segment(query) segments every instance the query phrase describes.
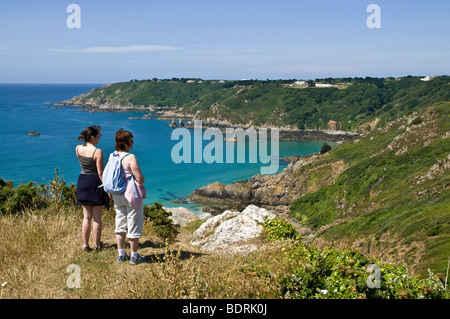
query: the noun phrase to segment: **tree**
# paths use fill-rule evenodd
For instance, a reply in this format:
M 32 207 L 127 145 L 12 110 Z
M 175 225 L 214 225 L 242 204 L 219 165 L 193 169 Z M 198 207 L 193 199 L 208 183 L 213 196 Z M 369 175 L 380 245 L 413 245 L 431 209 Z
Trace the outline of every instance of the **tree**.
M 323 154 L 331 150 L 332 147 L 328 144 L 326 143 L 321 147 L 320 154 Z

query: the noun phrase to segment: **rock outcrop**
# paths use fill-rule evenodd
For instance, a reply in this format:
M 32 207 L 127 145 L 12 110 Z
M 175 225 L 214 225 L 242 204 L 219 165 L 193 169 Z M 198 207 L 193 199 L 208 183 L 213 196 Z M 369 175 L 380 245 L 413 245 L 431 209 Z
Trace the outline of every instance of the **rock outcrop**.
M 274 213 L 263 208 L 258 207 L 254 205 L 249 205 L 241 212 L 228 210 L 217 216 L 211 217 L 198 228 L 192 235 L 192 245 L 200 246 L 203 251 L 212 253 L 231 254 L 241 253 L 244 254 L 258 249 L 259 244 L 255 242 L 257 238 L 261 236 L 263 229 L 262 225 L 266 219 L 271 219 L 277 217 Z
M 163 207 L 163 209 L 172 213 L 172 215 L 168 218 L 172 219 L 174 224 L 178 226 L 183 226 L 191 222 L 200 218 L 200 217 L 188 209 L 183 207 L 177 207 L 171 208 Z
M 309 156 L 303 157 L 296 161 L 290 163 L 281 173 L 274 175 L 264 175 L 258 174 L 246 180 L 224 185 L 218 182 L 196 189 L 189 197 L 192 201 L 206 205 L 221 205 L 224 209 L 239 210 L 244 208 L 248 205 L 253 204 L 273 210 L 279 213 L 286 213 L 288 218 L 289 205 L 297 198 L 303 195 L 317 190 L 321 187 L 333 184 L 336 177 L 346 169 L 343 161 L 332 162 L 332 163 L 326 161 L 327 154 L 321 155 L 314 154 Z

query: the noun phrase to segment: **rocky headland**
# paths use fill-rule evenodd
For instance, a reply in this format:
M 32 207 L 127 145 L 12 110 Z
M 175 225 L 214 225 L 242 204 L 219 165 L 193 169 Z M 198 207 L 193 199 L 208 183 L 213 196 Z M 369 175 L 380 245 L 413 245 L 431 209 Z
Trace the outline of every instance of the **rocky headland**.
M 222 184 L 218 182 L 212 183 L 195 190 L 189 197 L 192 201 L 206 205 L 224 208 L 241 210 L 248 205 L 253 204 L 269 209 L 273 210 L 285 218 L 289 218 L 289 207 L 295 199 L 305 194 L 316 191 L 321 187 L 331 185 L 335 180 L 346 168 L 342 161 L 331 163 L 324 162 L 323 164 L 316 165 L 319 159 L 324 159 L 328 154 L 315 154 L 304 157 L 298 157 L 298 159 L 291 162 L 281 173 L 274 175 L 266 175 L 258 174 L 247 180 L 238 181 L 232 184 Z
M 183 111 L 182 108 L 171 107 L 167 106 L 161 107 L 149 105 L 135 105 L 129 102 L 124 105 L 120 105 L 112 99 L 106 98 L 107 99 L 89 98 L 86 93 L 66 101 L 57 102 L 54 105 L 78 107 L 83 110 L 91 112 L 141 112 L 146 113 L 141 117 L 134 117 L 129 119 L 152 119 L 170 121 L 169 126 L 175 128 L 179 127 L 194 128 L 194 120 L 202 120 L 202 128 L 216 128 L 221 130 L 225 134 L 226 128 L 241 128 L 246 129 L 250 127 L 258 128 L 267 128 L 272 126 L 268 124 L 266 125 L 256 126 L 251 123 L 232 123 L 226 119 L 213 117 L 201 118 L 198 114 L 194 114 Z M 279 130 L 279 139 L 286 141 L 316 141 L 339 142 L 350 140 L 359 136 L 361 133 L 332 130 L 302 130 L 291 127 L 277 127 Z

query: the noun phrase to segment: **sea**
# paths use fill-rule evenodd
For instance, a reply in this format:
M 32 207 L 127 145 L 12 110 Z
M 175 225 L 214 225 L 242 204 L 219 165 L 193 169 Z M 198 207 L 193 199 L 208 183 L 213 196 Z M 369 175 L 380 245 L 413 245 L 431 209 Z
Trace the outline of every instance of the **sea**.
M 56 169 L 67 185 L 76 184 L 81 169 L 75 154 L 75 147 L 82 142 L 76 140 L 85 126 L 96 125 L 101 127 L 102 136 L 97 146 L 103 150 L 105 158 L 105 164 L 110 153 L 114 151 L 114 133 L 121 128 L 130 131 L 134 136 L 134 146 L 132 151 L 136 156 L 146 181 L 147 197 L 144 202 L 148 206 L 157 201 L 167 207 L 185 207 L 198 214 L 202 213 L 202 205 L 190 202 L 188 197 L 195 189 L 217 181 L 224 184 L 246 179 L 261 172 L 261 166 L 269 166 L 258 159 L 256 163 L 252 163 L 247 153 L 244 163 L 207 163 L 203 160 L 199 163 L 173 162 L 172 150 L 182 139 L 172 139 L 173 128 L 169 126 L 170 122 L 156 119 L 139 119 L 145 114 L 134 112 L 89 112 L 80 107 L 57 106 L 53 104 L 87 92 L 104 84 L 0 84 L 0 135 L 3 139 L 3 144 L 0 148 L 0 178 L 6 181 L 13 181 L 15 186 L 32 181 L 41 184 L 46 184 L 54 178 Z M 279 158 L 297 155 L 303 156 L 321 151 L 322 142 L 279 141 Z M 290 163 L 280 160 L 277 173 L 281 172 Z M 194 129 L 188 129 L 192 137 L 192 151 L 194 151 Z M 202 139 L 202 150 L 212 141 Z M 37 131 L 40 135 L 27 135 L 31 131 Z M 267 155 L 271 156 L 270 142 Z M 247 144 L 246 153 L 250 152 Z

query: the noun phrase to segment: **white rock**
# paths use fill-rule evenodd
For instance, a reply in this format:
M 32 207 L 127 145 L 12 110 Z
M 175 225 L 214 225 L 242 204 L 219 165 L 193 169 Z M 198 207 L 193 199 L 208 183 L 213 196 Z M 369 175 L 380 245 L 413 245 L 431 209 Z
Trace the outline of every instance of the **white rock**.
M 163 207 L 164 210 L 172 212 L 172 216 L 169 216 L 170 219 L 172 219 L 174 224 L 177 225 L 183 226 L 194 220 L 199 219 L 199 216 L 194 213 L 188 209 L 183 207 L 177 207 L 171 208 Z
M 275 218 L 275 214 L 263 208 L 258 207 L 254 205 L 250 205 L 241 212 L 226 211 L 220 215 L 210 218 L 195 231 L 192 237 L 192 244 L 200 246 L 202 250 L 209 252 L 226 253 L 247 253 L 253 251 L 258 248 L 257 245 L 248 243 L 249 240 L 259 237 L 263 229 L 262 224 L 265 220 Z

